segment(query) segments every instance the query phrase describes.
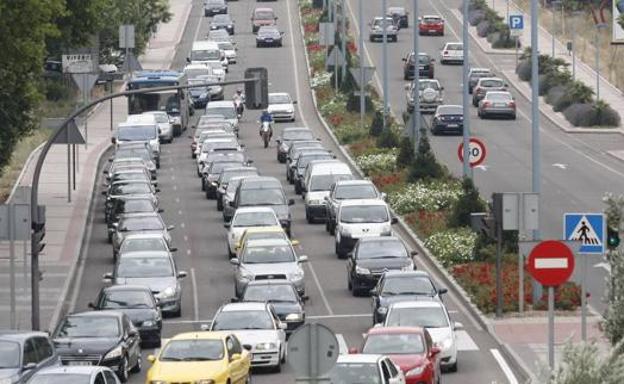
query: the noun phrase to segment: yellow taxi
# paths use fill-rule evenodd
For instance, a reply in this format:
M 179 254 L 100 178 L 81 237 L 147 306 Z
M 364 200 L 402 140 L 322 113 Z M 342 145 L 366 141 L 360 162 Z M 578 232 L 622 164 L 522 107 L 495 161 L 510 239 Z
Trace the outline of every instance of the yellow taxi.
M 265 227 L 254 227 L 246 229 L 238 242 L 235 246 L 235 250 L 237 257 L 240 250 L 243 246 L 248 240 L 269 239 L 282 239 L 289 240 L 287 235 L 282 226 L 267 226 Z M 299 246 L 299 240 L 290 240 L 292 246 Z
M 203 332 L 191 332 L 179 334 L 165 342 L 157 356 L 150 355 L 146 358 L 152 365 L 147 374 L 145 384 L 160 384 L 183 383 L 206 384 L 248 384 L 250 380 L 250 365 L 251 355 L 249 351 L 244 349 L 238 338 L 232 332 Z

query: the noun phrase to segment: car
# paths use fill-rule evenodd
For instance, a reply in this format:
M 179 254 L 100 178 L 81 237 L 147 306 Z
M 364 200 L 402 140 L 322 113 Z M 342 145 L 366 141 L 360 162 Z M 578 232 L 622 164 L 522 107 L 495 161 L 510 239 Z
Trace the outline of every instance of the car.
M 233 188 L 229 188 L 230 181 L 234 178 L 243 178 L 247 176 L 258 176 L 258 170 L 254 167 L 244 166 L 246 167 L 228 168 L 223 170 L 216 181 L 217 187 L 216 195 L 215 199 L 217 200 L 217 211 L 224 211 L 229 205 L 229 201 L 232 201 L 236 189 L 238 185 L 237 183 Z
M 162 208 L 159 208 L 153 198 L 147 196 L 149 195 L 127 195 L 113 200 L 109 215 L 107 219 L 107 234 L 109 242 L 112 242 L 112 236 L 114 232 L 114 225 L 119 222 L 120 217 L 125 214 L 140 213 L 160 213 L 164 211 Z
M 125 180 L 113 183 L 108 191 L 103 191 L 102 194 L 106 195 L 105 208 L 105 220 L 111 221 L 120 217 L 115 218 L 112 213 L 112 210 L 117 200 L 138 197 L 146 197 L 152 201 L 154 205 L 158 205 L 158 200 L 154 193 L 161 191 L 159 189 L 154 187 L 151 183 L 144 180 Z M 109 237 L 112 241 L 112 236 L 115 232 L 115 224 L 113 221 L 108 229 L 109 231 Z
M 128 121 L 118 124 L 117 128 L 111 141 L 115 144 L 120 143 L 133 143 L 143 147 L 145 142 L 148 142 L 153 152 L 154 157 L 154 161 L 158 167 L 160 160 L 160 146 L 158 128 L 158 124 L 152 116 L 139 114 L 137 115 L 128 115 Z
M 296 161 L 292 162 L 292 166 L 287 168 L 287 179 L 290 183 L 294 184 L 296 180 L 302 180 L 306 169 L 308 164 L 312 161 L 317 160 L 331 160 L 336 157 L 329 152 L 324 150 L 320 151 L 316 149 L 311 149 L 310 151 L 304 150 L 300 152 L 298 157 Z M 298 185 L 299 193 L 301 193 L 301 187 L 302 186 Z
M 145 163 L 148 169 L 159 169 L 159 164 L 158 159 L 155 155 L 153 151 L 144 143 L 128 143 L 127 145 L 125 144 L 116 148 L 112 161 L 122 162 L 125 159 L 130 159 L 141 158 Z
M 154 115 L 159 128 L 159 138 L 161 142 L 171 143 L 173 140 L 173 125 L 166 111 L 149 111 L 147 112 L 143 112 L 144 115 Z
M 108 204 L 105 203 L 105 207 L 104 211 L 105 215 L 105 221 L 107 224 L 107 229 L 109 237 L 108 236 L 109 242 L 112 242 L 112 237 L 115 231 L 114 222 L 118 222 L 121 217 L 127 213 L 121 212 L 115 217 L 113 210 L 120 207 L 118 205 L 120 201 L 132 199 L 142 199 L 149 200 L 153 206 L 158 206 L 160 200 L 153 193 L 149 192 L 150 193 L 138 194 L 132 194 L 122 195 L 118 196 L 115 200 L 107 201 Z M 161 209 L 159 208 L 152 212 L 160 213 Z M 137 212 L 127 212 L 130 213 L 139 213 Z
M 227 4 L 225 0 L 204 0 L 204 16 L 206 17 L 213 16 L 217 14 L 224 14 L 228 12 L 228 8 Z
M 332 185 L 327 199 L 327 212 L 326 229 L 331 235 L 335 234 L 336 219 L 337 213 L 341 203 L 346 200 L 363 199 L 378 199 L 385 200 L 386 194 L 379 191 L 372 181 L 359 179 L 361 180 L 344 180 L 338 181 Z
M 216 29 L 214 30 L 210 30 L 205 38 L 209 41 L 216 44 L 218 49 L 218 42 L 227 42 L 234 43 L 233 38 L 225 29 Z M 225 68 L 225 72 L 227 72 L 229 63 L 223 51 L 219 50 L 220 52 L 220 59 L 218 62 Z
M 216 77 L 219 82 L 225 82 L 226 73 L 228 72 L 228 62 L 223 52 L 221 52 L 221 60 L 217 61 L 208 61 L 204 64 L 210 69 L 212 75 Z M 216 35 L 213 38 L 215 42 L 222 41 L 230 41 L 228 33 L 224 30 L 220 29 L 211 31 L 210 34 Z M 217 39 L 218 35 L 223 35 L 223 39 Z
M 227 14 L 219 14 L 215 15 L 211 21 L 209 26 L 211 30 L 223 29 L 227 31 L 229 35 L 234 35 L 235 31 L 234 20 L 229 16 L 231 15 Z
M 439 105 L 437 108 L 431 121 L 431 133 L 435 135 L 443 133 L 448 133 L 463 134 L 463 125 L 464 113 L 462 105 Z
M 128 381 L 129 373 L 137 373 L 141 371 L 142 363 L 139 333 L 127 315 L 118 311 L 92 311 L 71 314 L 64 317 L 52 335 L 53 340 L 63 365 L 97 365 L 109 367 L 115 372 L 122 383 Z
M 478 107 L 480 101 L 485 97 L 486 93 L 493 91 L 506 92 L 507 90 L 507 84 L 503 79 L 495 77 L 483 77 L 478 80 L 473 90 L 472 103 L 473 107 Z
M 226 121 L 232 123 L 234 128 L 234 132 L 238 133 L 239 118 L 233 100 L 224 100 L 222 101 L 215 101 L 210 103 L 206 106 L 205 115 L 213 114 L 222 115 Z
M 123 258 L 119 258 L 113 273 L 107 273 L 103 275 L 103 282 L 115 285 L 126 285 L 126 284 L 147 286 L 158 300 L 163 314 L 177 317 L 181 316 L 182 308 L 182 289 L 179 281 L 187 276 L 186 271 L 179 271 L 173 258 L 170 252 L 156 251 L 139 251 L 125 253 Z
M 419 78 L 426 78 L 433 79 L 435 71 L 435 59 L 426 53 L 420 52 L 419 55 Z M 413 52 L 409 52 L 402 60 L 404 62 L 403 69 L 403 76 L 404 80 L 412 80 L 415 76 L 415 71 L 414 60 L 415 56 Z
M 444 36 L 445 28 L 445 21 L 441 16 L 437 15 L 424 15 L 421 17 L 419 17 L 419 23 L 418 27 L 419 31 L 419 35 L 435 35 Z
M 286 339 L 285 330 L 288 326 L 280 321 L 271 304 L 267 303 L 247 302 L 243 303 L 229 303 L 219 308 L 210 325 L 210 331 L 229 331 L 236 335 L 245 349 L 249 350 L 252 354 L 251 367 L 272 367 L 276 371 L 281 371 L 281 364 L 285 362 L 286 350 Z
M 189 94 L 193 102 L 194 108 L 199 109 L 205 108 L 209 101 L 224 100 L 224 91 L 222 86 L 218 85 L 209 85 L 204 87 L 199 87 L 189 88 Z M 188 80 L 189 84 L 215 83 L 219 82 L 219 77 L 214 75 L 201 75 Z
M 484 78 L 495 77 L 494 73 L 488 68 L 470 68 L 468 76 L 469 81 L 468 90 L 471 95 L 473 90 L 477 83 L 480 78 Z
M 107 367 L 97 366 L 61 366 L 59 367 L 51 367 L 45 368 L 37 372 L 33 376 L 28 382 L 28 384 L 64 384 L 68 383 L 81 384 L 120 384 L 120 381 L 114 371 Z
M 409 12 L 403 7 L 388 7 L 386 16 L 392 18 L 399 29 L 402 28 L 409 28 Z
M 162 316 L 158 301 L 153 295 L 149 287 L 141 285 L 118 285 L 116 286 L 105 287 L 101 289 L 95 302 L 89 303 L 88 306 L 95 310 L 111 310 L 123 312 L 129 317 L 135 327 L 139 332 L 142 346 L 147 347 L 159 348 L 161 344 Z
M 230 258 L 234 257 L 236 254 L 240 239 L 243 234 L 247 229 L 256 227 L 281 226 L 275 213 L 271 208 L 265 207 L 243 207 L 236 210 L 231 221 L 224 224 L 225 228 L 228 229 L 228 233 L 227 237 L 228 241 L 228 254 Z
M 235 64 L 237 61 L 237 52 L 238 48 L 235 47 L 234 43 L 226 41 L 218 41 L 217 43 L 220 49 L 224 52 L 225 56 L 228 61 L 229 64 Z
M 255 227 L 249 228 L 244 231 L 235 247 L 235 251 L 238 253 L 242 247 L 246 244 L 248 240 L 271 239 L 278 239 L 289 240 L 293 246 L 299 246 L 299 240 L 290 240 L 287 235 L 281 226 L 277 225 L 275 226 L 269 226 Z
M 113 255 L 114 261 L 116 261 L 119 249 L 126 236 L 135 233 L 151 233 L 162 234 L 170 246 L 172 243 L 171 237 L 169 232 L 173 230 L 176 226 L 166 226 L 160 215 L 157 213 L 133 213 L 131 214 L 125 214 L 121 216 L 119 222 L 115 228 L 112 241 L 113 247 Z
M 438 345 L 441 349 L 440 356 L 440 364 L 443 369 L 453 372 L 457 371 L 458 364 L 457 351 L 457 344 L 455 332 L 457 330 L 463 329 L 463 325 L 458 322 L 451 322 L 446 306 L 439 300 L 430 299 L 432 300 L 425 300 L 402 302 L 394 303 L 390 305 L 386 318 L 383 324 L 386 327 L 411 327 L 416 326 L 425 328 L 429 331 L 434 343 Z
M 405 379 L 404 375 L 400 369 L 389 357 L 376 354 L 340 354 L 335 364 L 327 374 L 331 383 L 350 384 L 358 384 L 362 383 L 373 384 L 405 384 Z
M 421 113 L 434 113 L 438 106 L 443 104 L 443 92 L 444 88 L 437 79 L 421 79 L 419 82 L 419 89 L 418 93 L 419 101 L 419 109 Z M 415 105 L 415 90 L 414 83 L 412 82 L 406 84 L 406 100 L 407 110 L 410 114 L 414 111 Z
M 202 189 L 205 193 L 207 199 L 216 199 L 217 195 L 218 185 L 217 181 L 220 175 L 225 169 L 242 167 L 246 164 L 241 161 L 230 161 L 226 159 L 219 159 L 220 161 L 216 160 L 206 165 L 202 171 Z
M 385 16 L 387 17 L 374 17 L 372 21 L 369 24 L 369 39 L 372 43 L 379 39 L 383 41 L 384 33 L 384 28 L 385 30 L 386 39 L 389 41 L 398 42 L 398 28 L 393 18 Z
M 25 383 L 34 375 L 47 368 L 60 365 L 60 360 L 54 345 L 51 341 L 48 334 L 44 332 L 34 331 L 2 330 L 0 334 L 1 367 L 0 372 L 3 381 L 7 383 Z
M 203 177 L 203 172 L 205 168 L 209 163 L 207 162 L 209 155 L 218 150 L 224 150 L 228 152 L 243 152 L 244 149 L 239 142 L 236 136 L 232 134 L 228 134 L 227 136 L 215 137 L 210 137 L 204 140 L 202 144 L 201 149 L 196 158 L 196 169 L 198 177 Z
M 432 338 L 427 329 L 420 327 L 383 327 L 370 329 L 364 336 L 361 353 L 366 354 L 378 354 L 387 356 L 399 367 L 405 376 L 405 384 L 439 384 L 441 380 L 441 372 L 438 357 L 441 351 L 439 347 L 433 344 Z
M 286 166 L 291 166 L 291 163 L 297 159 L 298 155 L 296 152 L 302 149 L 312 149 L 323 150 L 328 151 L 318 139 L 311 138 L 313 139 L 299 140 L 292 141 L 288 144 L 287 142 L 288 151 L 286 152 L 285 159 Z
M 135 156 L 127 158 L 123 157 L 115 158 L 112 160 L 109 168 L 104 170 L 103 173 L 108 176 L 115 174 L 119 169 L 126 168 L 143 168 L 147 169 L 150 173 L 152 179 L 157 179 L 157 168 L 156 163 L 150 160 L 148 161 L 141 157 L 133 157 Z
M 385 319 L 389 307 L 392 303 L 406 301 L 413 301 L 421 299 L 428 300 L 432 298 L 437 300 L 441 300 L 441 296 L 447 293 L 447 288 L 437 288 L 428 272 L 415 270 L 413 271 L 390 271 L 383 273 L 376 285 L 370 292 L 372 298 L 373 316 L 373 324 L 382 323 Z
M 305 295 L 305 273 L 300 264 L 308 261 L 307 255 L 298 256 L 289 240 L 279 239 L 260 239 L 256 240 L 247 241 L 238 252 L 239 257 L 230 259 L 230 263 L 235 267 L 235 296 L 240 297 L 247 284 L 251 281 L 257 280 L 276 279 L 286 279 L 293 283 L 301 296 Z
M 126 236 L 121 244 L 118 252 L 119 258 L 123 258 L 125 254 L 130 253 L 143 251 L 166 252 L 176 252 L 177 248 L 170 246 L 165 236 L 161 233 L 138 233 L 132 234 Z
M 109 188 L 111 184 L 117 181 L 135 180 L 152 181 L 151 176 L 149 172 L 146 168 L 119 168 L 116 173 L 107 178 L 106 182 L 104 186 Z M 152 185 L 157 186 L 157 182 L 153 181 Z
M 313 132 L 309 128 L 305 127 L 287 127 L 282 130 L 281 134 L 276 138 L 277 148 L 277 160 L 281 163 L 285 163 L 287 158 L 287 154 L 293 142 L 300 141 L 309 141 L 315 139 Z
M 258 7 L 253 10 L 251 18 L 252 31 L 255 35 L 258 31 L 261 26 L 271 26 L 276 24 L 278 18 L 272 8 L 264 7 Z
M 511 93 L 506 91 L 488 91 L 483 99 L 478 103 L 478 116 L 482 119 L 493 116 L 501 116 L 516 120 L 516 105 L 515 100 Z
M 268 94 L 268 105 L 267 109 L 273 118 L 274 121 L 288 121 L 295 122 L 295 105 L 297 101 L 292 99 L 288 93 L 284 92 L 274 92 Z
M 309 163 L 305 171 L 303 188 L 306 220 L 310 225 L 319 219 L 324 222 L 327 217 L 327 203 L 326 198 L 329 194 L 332 185 L 336 182 L 343 180 L 351 180 L 355 178 L 348 165 L 337 160 L 334 159 L 330 160 L 315 160 Z
M 250 383 L 251 353 L 241 345 L 241 341 L 232 332 L 202 332 L 189 332 L 178 334 L 167 340 L 163 348 L 154 355 L 150 355 L 146 358 L 152 365 L 148 371 L 145 383 L 184 383 L 219 384 Z
M 295 184 L 295 189 L 297 194 L 301 194 L 301 190 L 298 189 L 295 183 L 296 179 L 295 174 L 296 172 L 295 167 L 298 160 L 301 154 L 305 153 L 320 152 L 328 154 L 331 154 L 331 151 L 327 150 L 323 146 L 320 142 L 294 142 L 289 149 L 288 153 L 286 155 L 286 160 L 285 164 L 287 181 L 290 173 L 290 178 L 289 182 L 292 184 Z M 302 176 L 305 169 L 305 167 L 302 171 Z M 332 159 L 336 156 L 332 155 Z
M 328 159 L 323 159 L 313 160 L 308 163 L 305 168 L 301 174 L 296 175 L 293 181 L 295 193 L 302 196 L 305 200 L 306 192 L 305 194 L 306 184 L 306 173 L 309 169 L 321 164 L 330 164 L 343 163 L 333 156 Z M 296 161 L 304 154 L 313 151 L 318 150 L 314 148 L 304 148 L 295 152 L 296 157 Z M 342 171 L 346 171 L 345 167 L 341 165 Z
M 256 47 L 283 47 L 283 38 L 284 32 L 279 31 L 276 25 L 269 25 L 265 26 L 260 26 L 256 33 Z
M 440 52 L 440 64 L 455 63 L 462 64 L 464 60 L 464 54 L 463 43 L 459 42 L 447 42 L 442 48 Z
M 215 119 L 214 121 L 208 122 L 204 121 L 196 130 L 197 135 L 194 136 L 194 140 L 191 146 L 193 152 L 192 154 L 192 158 L 197 159 L 197 157 L 201 152 L 203 142 L 210 138 L 235 138 L 236 134 L 230 129 L 232 128 L 231 124 L 224 120 L 217 123 Z
M 345 257 L 353 248 L 359 239 L 366 237 L 389 236 L 393 236 L 392 224 L 397 223 L 397 219 L 391 215 L 390 211 L 387 205 L 384 201 L 377 199 L 356 199 L 343 201 L 339 207 L 336 219 L 335 251 L 337 256 L 341 258 Z
M 346 266 L 347 270 L 347 281 L 348 289 L 352 292 L 353 296 L 358 296 L 365 293 L 368 294 L 372 288 L 376 285 L 383 273 L 390 271 L 413 271 L 415 267 L 412 257 L 416 255 L 409 252 L 403 242 L 399 238 L 392 236 L 387 237 L 369 237 L 361 238 L 354 247 L 353 251 L 349 253 Z
M 232 298 L 233 302 L 266 302 L 270 303 L 281 322 L 287 325 L 286 332 L 287 336 L 296 330 L 305 323 L 305 318 L 304 301 L 308 299 L 306 295 L 300 297 L 294 284 L 286 280 L 257 280 L 248 283 L 240 298 Z

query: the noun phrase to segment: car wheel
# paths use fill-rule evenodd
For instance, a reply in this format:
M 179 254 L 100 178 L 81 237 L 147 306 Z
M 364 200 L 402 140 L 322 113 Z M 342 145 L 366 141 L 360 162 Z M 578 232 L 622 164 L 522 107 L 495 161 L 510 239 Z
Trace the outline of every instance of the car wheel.
M 511 118 L 512 120 L 516 120 L 516 115 L 515 112 L 512 116 L 511 114 Z
M 118 377 L 122 383 L 124 383 L 128 381 L 128 363 L 127 356 L 124 356 L 121 362 L 117 372 Z
M 331 222 L 330 224 L 330 228 L 329 231 L 330 235 L 335 236 L 335 223 Z
M 298 183 L 294 182 L 296 183 L 293 185 L 295 185 L 294 189 L 296 194 L 299 195 L 301 194 L 301 189 Z
M 173 316 L 176 317 L 181 317 L 182 313 L 182 307 L 181 300 L 180 302 L 177 309 L 173 312 Z
M 308 224 L 313 224 L 314 222 L 314 220 L 312 216 L 306 211 L 306 220 Z
M 273 368 L 273 372 L 276 373 L 281 373 L 281 363 L 277 362 L 279 363 Z
M 352 283 L 350 276 L 350 274 L 348 274 L 347 277 L 347 287 L 350 292 L 353 288 Z
M 137 358 L 137 362 L 130 372 L 133 373 L 137 373 L 141 372 L 142 368 L 142 358 L 140 352 L 139 355 Z
M 218 199 L 217 202 L 217 210 L 219 211 L 223 211 L 223 203 L 221 199 Z
M 202 177 L 201 184 L 201 189 L 202 191 L 206 191 L 206 188 L 205 183 Z
M 451 372 L 457 372 L 458 370 L 458 362 L 456 361 L 455 363 L 448 367 L 448 371 Z

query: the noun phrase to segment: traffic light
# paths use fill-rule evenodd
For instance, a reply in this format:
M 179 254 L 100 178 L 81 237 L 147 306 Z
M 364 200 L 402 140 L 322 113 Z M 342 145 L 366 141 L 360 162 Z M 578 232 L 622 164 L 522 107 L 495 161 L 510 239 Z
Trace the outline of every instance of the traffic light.
M 37 254 L 42 252 L 46 244 L 43 241 L 46 233 L 45 228 L 45 206 L 38 205 L 37 210 L 37 215 L 36 221 L 33 221 L 32 225 L 32 229 L 34 233 L 34 243 L 32 244 L 34 247 L 32 251 L 37 253 Z
M 268 107 L 268 72 L 266 68 L 262 67 L 258 67 L 254 68 L 246 68 L 244 79 L 251 79 L 256 78 L 260 80 L 254 81 L 245 82 L 245 108 L 254 110 L 265 109 Z
M 612 227 L 608 227 L 607 230 L 607 248 L 610 250 L 614 250 L 619 246 L 620 242 L 620 238 L 618 230 L 617 230 Z

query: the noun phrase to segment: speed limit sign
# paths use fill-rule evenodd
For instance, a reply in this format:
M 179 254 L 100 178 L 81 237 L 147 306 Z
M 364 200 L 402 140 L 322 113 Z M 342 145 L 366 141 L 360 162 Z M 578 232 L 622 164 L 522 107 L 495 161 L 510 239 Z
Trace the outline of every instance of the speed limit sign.
M 483 163 L 486 157 L 486 153 L 487 153 L 485 144 L 481 140 L 474 138 L 470 138 L 469 145 L 469 154 L 470 166 L 473 167 L 477 166 Z M 463 154 L 463 142 L 460 142 L 458 149 L 458 156 L 459 160 L 463 163 L 464 159 Z

